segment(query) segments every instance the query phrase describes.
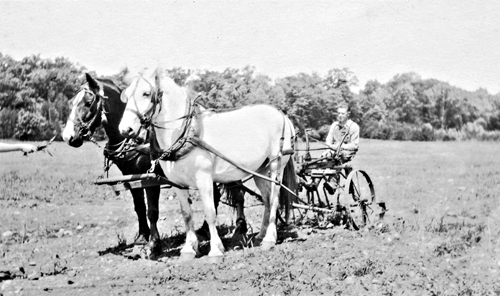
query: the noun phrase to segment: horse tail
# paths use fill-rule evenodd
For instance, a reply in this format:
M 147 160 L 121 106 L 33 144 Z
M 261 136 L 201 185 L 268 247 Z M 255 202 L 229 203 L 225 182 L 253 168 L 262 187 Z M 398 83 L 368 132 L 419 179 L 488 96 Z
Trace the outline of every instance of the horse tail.
M 297 175 L 296 177 L 294 162 L 291 156 L 285 167 L 283 174 L 282 185 L 287 187 L 291 191 L 296 193 L 298 188 Z M 282 187 L 281 186 L 279 195 L 280 209 L 284 213 L 285 221 L 288 224 L 289 213 L 292 208 L 292 203 L 296 201 L 296 196 L 295 196 L 287 190 Z
M 225 194 L 226 196 L 227 203 L 232 207 L 236 207 L 236 205 L 244 200 L 244 196 L 245 192 L 244 187 L 240 186 L 239 182 L 232 182 L 230 183 L 224 184 L 220 184 L 219 187 L 221 195 Z

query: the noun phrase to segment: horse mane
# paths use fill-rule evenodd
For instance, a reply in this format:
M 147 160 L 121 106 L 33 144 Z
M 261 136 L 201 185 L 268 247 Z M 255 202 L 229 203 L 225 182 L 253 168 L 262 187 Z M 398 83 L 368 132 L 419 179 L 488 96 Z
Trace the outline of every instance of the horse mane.
M 127 77 L 129 85 L 134 81 L 140 77 L 142 77 L 154 86 L 157 86 L 157 83 L 160 83 L 160 86 L 164 92 L 169 93 L 173 95 L 177 95 L 182 96 L 185 98 L 191 98 L 191 94 L 188 89 L 191 89 L 184 86 L 180 86 L 175 82 L 173 78 L 167 75 L 163 68 L 159 66 L 155 68 L 150 68 L 146 67 L 135 75 L 132 75 Z M 156 81 L 159 77 L 160 81 Z M 152 81 L 148 79 L 154 79 Z
M 113 80 L 105 78 L 95 78 L 104 85 L 112 89 L 118 93 L 119 95 L 122 91 Z

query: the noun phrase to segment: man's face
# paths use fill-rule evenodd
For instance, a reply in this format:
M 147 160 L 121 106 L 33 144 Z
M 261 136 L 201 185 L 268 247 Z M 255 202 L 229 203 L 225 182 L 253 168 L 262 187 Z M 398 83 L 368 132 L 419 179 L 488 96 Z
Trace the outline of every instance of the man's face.
M 347 120 L 349 116 L 349 111 L 348 113 L 347 108 L 338 108 L 337 113 L 338 121 L 342 123 L 345 123 Z

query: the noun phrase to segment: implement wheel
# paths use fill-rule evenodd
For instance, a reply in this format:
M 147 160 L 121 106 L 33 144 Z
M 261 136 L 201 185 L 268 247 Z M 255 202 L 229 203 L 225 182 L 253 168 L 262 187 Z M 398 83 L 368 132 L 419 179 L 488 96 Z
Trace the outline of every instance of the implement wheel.
M 347 177 L 344 189 L 346 197 L 345 201 L 347 202 L 346 207 L 350 214 L 350 223 L 356 231 L 365 226 L 383 218 L 386 210 L 384 202 L 378 203 L 376 199 L 374 187 L 370 178 L 366 172 L 361 170 L 353 170 Z

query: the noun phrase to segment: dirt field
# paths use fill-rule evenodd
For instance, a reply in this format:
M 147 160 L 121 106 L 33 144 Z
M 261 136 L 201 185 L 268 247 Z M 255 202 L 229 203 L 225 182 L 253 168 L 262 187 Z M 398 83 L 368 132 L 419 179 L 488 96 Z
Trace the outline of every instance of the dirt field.
M 368 171 L 374 182 L 378 198 L 385 201 L 389 210 L 383 222 L 358 231 L 349 231 L 339 227 L 324 229 L 304 226 L 285 229 L 280 232 L 279 244 L 271 252 L 262 252 L 258 247 L 233 250 L 230 235 L 235 214 L 226 206 L 221 205 L 218 219 L 220 232 L 227 249 L 225 257 L 218 262 L 209 262 L 207 243 L 202 244 L 203 256 L 187 263 L 178 262 L 179 248 L 183 241 L 184 229 L 177 200 L 171 197 L 168 190 L 162 191 L 159 229 L 163 236 L 163 254 L 157 258 L 147 258 L 144 250 L 130 245 L 137 231 L 137 222 L 131 197 L 127 192 L 117 196 L 107 187 L 94 186 L 93 182 L 102 172 L 102 152 L 94 144 L 86 144 L 80 149 L 71 148 L 62 143 L 54 143 L 50 150 L 54 157 L 40 152 L 24 157 L 19 153 L 0 154 L 0 294 L 9 295 L 339 295 L 500 295 L 500 145 L 496 143 L 473 142 L 449 143 L 390 142 L 361 140 L 361 148 L 353 166 Z M 262 208 L 254 198 L 248 197 L 246 212 L 253 234 L 260 228 Z M 197 226 L 201 225 L 203 218 L 200 205 L 194 198 Z

